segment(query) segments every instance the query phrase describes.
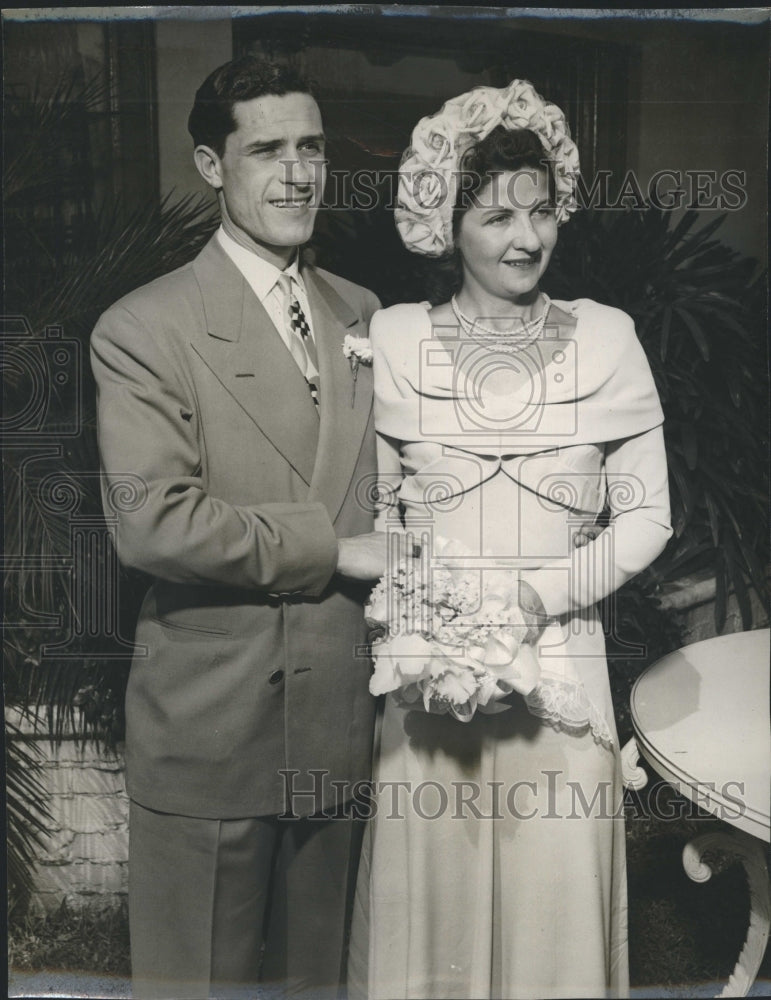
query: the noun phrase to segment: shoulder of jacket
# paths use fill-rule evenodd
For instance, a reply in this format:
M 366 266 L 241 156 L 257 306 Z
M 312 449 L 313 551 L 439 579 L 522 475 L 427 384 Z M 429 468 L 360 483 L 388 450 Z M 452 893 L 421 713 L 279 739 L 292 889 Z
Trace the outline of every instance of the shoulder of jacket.
M 198 286 L 193 269 L 193 260 L 174 270 L 162 275 L 122 296 L 105 311 L 104 317 L 114 312 L 125 311 L 139 316 L 151 311 L 156 313 L 169 314 L 175 310 L 177 303 L 189 302 L 193 297 L 198 295 Z
M 101 314 L 95 325 L 90 338 L 92 349 L 109 343 L 152 354 L 169 352 L 173 343 L 190 336 L 197 328 L 205 328 L 200 289 L 194 274 L 192 261 L 124 295 Z
M 365 287 L 317 266 L 312 266 L 310 269 L 320 278 L 330 284 L 338 294 L 345 298 L 356 300 L 365 299 L 371 297 L 375 297 L 373 292 Z

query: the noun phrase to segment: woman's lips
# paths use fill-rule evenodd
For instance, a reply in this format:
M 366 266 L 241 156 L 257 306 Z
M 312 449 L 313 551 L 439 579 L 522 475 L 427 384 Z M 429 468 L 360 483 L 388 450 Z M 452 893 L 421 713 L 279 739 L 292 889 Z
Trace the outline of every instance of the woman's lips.
M 525 258 L 517 258 L 505 259 L 501 262 L 509 267 L 525 269 L 538 265 L 543 255 L 540 253 L 532 254 Z

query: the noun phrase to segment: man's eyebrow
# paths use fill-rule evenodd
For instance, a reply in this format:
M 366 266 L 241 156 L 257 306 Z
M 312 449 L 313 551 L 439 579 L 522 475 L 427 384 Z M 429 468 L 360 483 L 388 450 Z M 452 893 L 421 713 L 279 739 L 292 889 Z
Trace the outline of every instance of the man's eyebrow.
M 298 141 L 298 145 L 309 142 L 313 141 L 321 143 L 326 143 L 326 137 L 324 133 L 320 132 L 301 137 Z
M 242 149 L 247 152 L 256 151 L 269 151 L 278 150 L 283 144 L 283 140 L 256 140 L 247 144 Z
M 254 140 L 243 147 L 244 152 L 250 152 L 261 151 L 270 152 L 279 150 L 286 143 L 286 139 L 264 140 Z M 298 146 L 311 142 L 315 142 L 323 144 L 327 141 L 324 133 L 315 133 L 300 137 L 297 141 Z

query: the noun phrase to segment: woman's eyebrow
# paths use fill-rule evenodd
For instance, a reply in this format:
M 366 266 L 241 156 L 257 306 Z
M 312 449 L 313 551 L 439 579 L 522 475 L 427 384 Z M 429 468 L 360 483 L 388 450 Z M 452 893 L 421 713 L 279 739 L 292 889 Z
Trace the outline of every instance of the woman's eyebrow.
M 485 216 L 496 214 L 503 214 L 510 213 L 513 208 L 501 205 L 487 205 L 489 206 L 479 205 Z

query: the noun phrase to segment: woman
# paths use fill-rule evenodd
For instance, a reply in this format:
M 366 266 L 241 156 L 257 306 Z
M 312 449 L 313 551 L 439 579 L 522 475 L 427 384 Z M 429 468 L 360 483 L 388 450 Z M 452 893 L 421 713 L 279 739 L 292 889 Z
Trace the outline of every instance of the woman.
M 579 161 L 560 110 L 543 102 L 525 80 L 501 90 L 477 87 L 418 124 L 402 164 L 397 226 L 408 249 L 431 256 L 455 255 L 461 268 L 461 287 L 449 301 L 429 309 L 419 304 L 396 305 L 377 314 L 372 321 L 380 479 L 397 487 L 379 518 L 382 530 L 408 530 L 428 540 L 432 556 L 463 553 L 469 567 L 509 566 L 519 579 L 519 607 L 528 630 L 520 638 L 537 666 L 503 689 L 514 692 L 463 724 L 449 714 L 433 714 L 390 694 L 386 698 L 377 758 L 375 810 L 359 875 L 349 971 L 350 992 L 376 998 L 486 998 L 622 996 L 628 991 L 625 864 L 620 767 L 602 633 L 595 605 L 657 557 L 671 534 L 661 409 L 648 365 L 628 315 L 586 299 L 551 302 L 539 287 L 557 240 L 558 225 L 572 213 Z M 602 532 L 594 525 L 604 510 L 610 521 Z

